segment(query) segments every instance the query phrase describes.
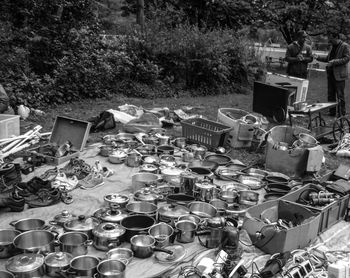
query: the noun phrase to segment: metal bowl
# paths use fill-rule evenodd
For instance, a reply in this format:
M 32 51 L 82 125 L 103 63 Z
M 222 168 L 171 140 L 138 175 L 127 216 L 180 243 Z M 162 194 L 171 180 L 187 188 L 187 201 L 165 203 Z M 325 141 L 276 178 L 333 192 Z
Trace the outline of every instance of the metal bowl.
M 241 183 L 245 185 L 250 189 L 252 190 L 256 190 L 260 189 L 265 186 L 264 182 L 259 178 L 247 175 L 240 175 L 238 179 L 240 183 Z
M 116 260 L 120 260 L 124 262 L 125 262 L 126 265 L 130 263 L 134 256 L 134 255 L 131 249 L 118 247 L 119 248 L 114 248 L 110 250 L 106 253 L 107 258 L 109 259 Z
M 212 205 L 208 203 L 202 202 L 193 202 L 189 204 L 190 213 L 191 213 L 202 218 L 208 218 L 215 217 L 217 213 L 217 209 Z

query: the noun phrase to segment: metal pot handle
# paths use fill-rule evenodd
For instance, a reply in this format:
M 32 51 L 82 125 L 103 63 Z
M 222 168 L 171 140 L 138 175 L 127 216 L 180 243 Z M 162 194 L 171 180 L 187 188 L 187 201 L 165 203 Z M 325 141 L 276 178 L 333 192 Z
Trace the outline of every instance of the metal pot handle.
M 15 226 L 20 220 L 14 220 L 10 222 L 9 225 L 13 226 L 14 228 Z
M 165 249 L 166 248 L 152 247 L 152 249 L 153 251 L 162 252 L 166 253 L 170 255 L 173 255 L 173 251 Z
M 110 240 L 106 241 L 109 243 L 107 245 L 108 249 L 111 249 L 116 247 L 120 245 L 121 243 L 119 239 L 115 240 Z
M 82 244 L 86 246 L 91 246 L 93 243 L 93 241 L 91 240 L 87 240 Z

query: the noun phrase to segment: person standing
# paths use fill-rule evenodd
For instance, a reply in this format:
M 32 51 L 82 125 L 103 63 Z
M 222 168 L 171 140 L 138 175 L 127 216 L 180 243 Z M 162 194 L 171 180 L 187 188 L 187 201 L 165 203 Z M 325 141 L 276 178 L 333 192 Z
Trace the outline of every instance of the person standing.
M 328 32 L 327 36 L 328 38 L 328 42 L 331 44 L 331 48 L 327 56 L 319 56 L 315 55 L 316 60 L 318 61 L 327 63 L 326 67 L 328 87 L 328 101 L 333 102 L 338 101 L 338 116 L 343 116 L 346 114 L 345 99 L 344 93 L 345 85 L 345 81 L 348 77 L 348 64 L 350 60 L 350 52 L 349 45 L 341 40 L 339 33 L 332 32 Z M 329 116 L 336 116 L 336 108 L 332 108 L 329 112 Z
M 308 72 L 307 67 L 308 69 L 308 63 L 312 63 L 313 59 L 311 46 L 307 45 L 305 42 L 308 35 L 304 30 L 297 31 L 297 40 L 288 45 L 285 57 L 285 60 L 288 62 L 287 67 L 287 75 L 304 79 L 307 79 Z

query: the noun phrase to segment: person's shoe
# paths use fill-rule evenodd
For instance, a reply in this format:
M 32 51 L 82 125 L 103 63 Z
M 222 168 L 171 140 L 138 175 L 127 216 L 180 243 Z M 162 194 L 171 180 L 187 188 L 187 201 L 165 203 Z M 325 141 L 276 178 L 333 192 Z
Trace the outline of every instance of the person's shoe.
M 104 183 L 103 176 L 101 173 L 91 172 L 87 177 L 80 181 L 79 182 L 80 188 L 85 189 L 92 189 L 103 185 Z
M 12 192 L 10 193 L 5 193 L 0 195 L 0 209 L 5 209 L 9 210 L 13 212 L 20 212 L 24 210 L 25 201 L 24 198 L 23 198 Z
M 38 177 L 34 177 L 29 181 L 25 183 L 21 183 L 17 185 L 17 188 L 19 195 L 23 196 L 27 196 L 31 194 L 35 194 L 34 195 L 41 189 L 51 189 L 51 182 L 49 181 L 42 180 L 42 179 Z
M 26 201 L 29 207 L 29 208 L 44 207 L 53 205 L 58 203 L 61 199 L 61 193 L 59 189 L 52 189 L 50 190 L 44 189 L 38 191 L 35 198 Z

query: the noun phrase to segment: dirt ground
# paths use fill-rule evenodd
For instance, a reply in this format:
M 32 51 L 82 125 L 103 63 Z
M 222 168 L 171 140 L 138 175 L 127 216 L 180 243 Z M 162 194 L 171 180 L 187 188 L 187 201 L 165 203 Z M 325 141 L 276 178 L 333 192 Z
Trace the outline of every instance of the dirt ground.
M 203 115 L 212 120 L 216 120 L 217 116 L 218 108 L 237 108 L 252 112 L 252 102 L 253 96 L 251 92 L 250 94 L 221 95 L 215 96 L 197 97 L 185 96 L 170 98 L 149 99 L 129 98 L 119 96 L 115 96 L 109 99 L 100 99 L 94 100 L 88 99 L 77 102 L 66 104 L 47 110 L 45 116 L 32 116 L 27 120 L 21 123 L 22 133 L 37 124 L 43 126 L 43 131 L 51 131 L 56 116 L 59 115 L 78 119 L 85 120 L 97 115 L 101 112 L 110 109 L 118 109 L 118 106 L 125 104 L 131 104 L 148 109 L 159 107 L 167 107 L 170 109 L 178 109 L 187 106 L 198 107 L 196 112 Z M 328 101 L 326 93 L 327 83 L 326 77 L 324 72 L 317 72 L 315 71 L 310 73 L 307 103 L 324 102 Z M 231 156 L 248 164 L 258 161 L 261 166 L 264 162 L 264 154 L 249 150 L 232 150 Z M 116 128 L 102 133 L 92 133 L 89 137 L 88 144 L 100 141 L 105 134 L 115 134 L 123 130 L 122 124 L 118 124 Z M 338 167 L 339 163 L 350 164 L 349 159 L 340 159 L 332 155 L 326 154 L 326 169 L 334 169 Z M 348 83 L 346 89 L 347 109 L 350 113 L 350 104 L 349 95 L 350 89 Z M 333 119 L 327 119 L 332 124 Z M 282 69 L 275 69 L 276 73 Z M 170 134 L 173 131 L 169 130 Z

